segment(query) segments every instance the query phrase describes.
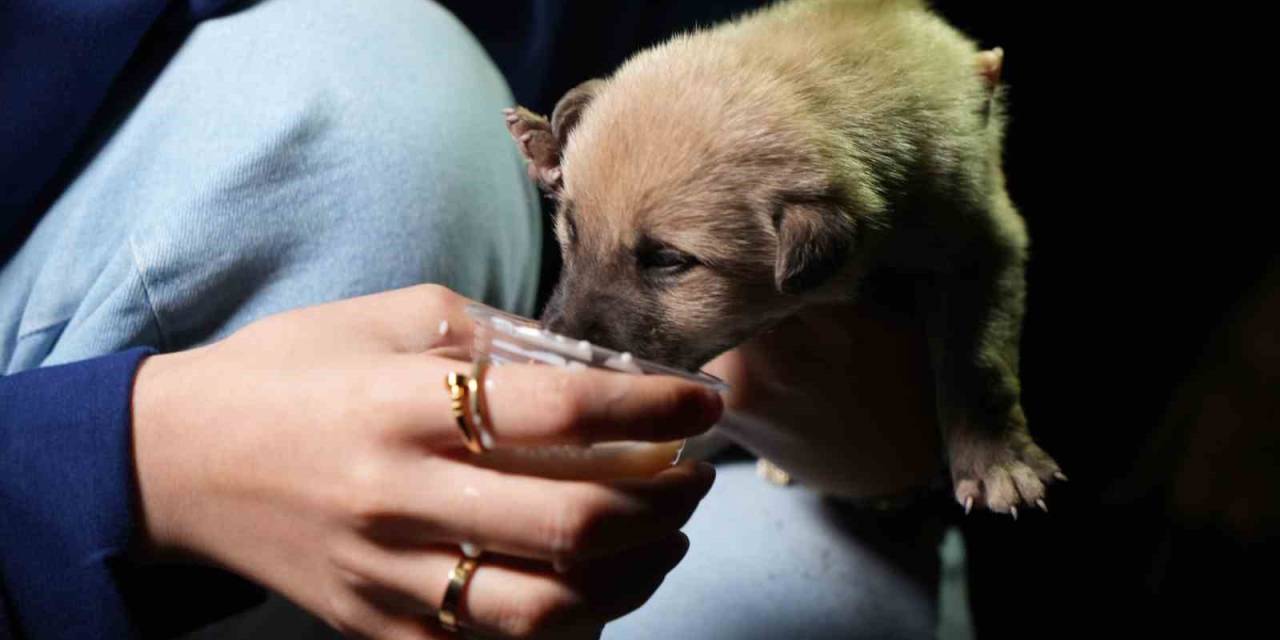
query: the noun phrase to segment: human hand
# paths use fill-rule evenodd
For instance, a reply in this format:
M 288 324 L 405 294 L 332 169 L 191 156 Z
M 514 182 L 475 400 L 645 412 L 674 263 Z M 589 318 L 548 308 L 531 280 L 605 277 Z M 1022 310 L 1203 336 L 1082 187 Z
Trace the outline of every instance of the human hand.
M 146 550 L 156 557 L 177 556 L 223 566 L 274 589 L 349 635 L 385 638 L 434 638 L 444 633 L 433 621 L 462 542 L 474 543 L 486 551 L 458 609 L 461 623 L 475 633 L 517 637 L 597 635 L 604 623 L 643 604 L 684 554 L 688 542 L 678 530 L 710 487 L 714 473 L 708 465 L 678 465 L 646 478 L 596 482 L 527 476 L 476 466 L 462 445 L 442 382 L 449 371 L 466 371 L 472 335 L 464 298 L 440 287 L 422 286 L 293 311 L 261 320 L 220 342 L 190 351 L 150 357 L 139 369 L 134 392 L 134 445 Z M 488 371 L 485 390 L 493 435 L 501 445 L 583 444 L 613 440 L 670 441 L 699 433 L 718 420 L 720 397 L 694 384 L 668 378 L 506 364 Z
M 922 328 L 906 319 L 869 306 L 844 304 L 809 308 L 714 360 L 705 369 L 730 384 L 720 430 L 806 485 L 836 496 L 862 498 L 892 494 L 926 484 L 943 470 L 927 345 Z

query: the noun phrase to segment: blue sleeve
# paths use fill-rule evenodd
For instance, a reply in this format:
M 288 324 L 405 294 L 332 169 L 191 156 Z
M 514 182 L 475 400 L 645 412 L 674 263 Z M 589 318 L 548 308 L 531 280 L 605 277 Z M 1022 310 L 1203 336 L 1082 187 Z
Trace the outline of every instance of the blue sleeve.
M 150 349 L 138 349 L 68 365 L 33 370 L 0 379 L 0 640 L 16 637 L 36 639 L 171 637 L 261 602 L 266 593 L 259 587 L 219 569 L 180 565 L 139 565 L 125 556 L 136 539 L 137 491 L 132 449 L 131 397 L 135 371 Z
M 121 594 L 115 584 L 110 564 L 124 553 L 131 539 L 134 517 L 134 479 L 131 436 L 131 397 L 134 372 L 149 350 L 138 349 L 69 365 L 45 368 L 0 378 L 0 577 L 8 625 L 23 638 L 122 638 L 131 635 Z

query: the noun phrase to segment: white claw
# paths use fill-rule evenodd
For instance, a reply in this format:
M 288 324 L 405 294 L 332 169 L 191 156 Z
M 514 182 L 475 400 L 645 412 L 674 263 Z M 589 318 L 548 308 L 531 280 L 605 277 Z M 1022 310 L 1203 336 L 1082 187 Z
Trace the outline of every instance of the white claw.
M 530 132 L 523 133 L 519 139 L 519 141 L 527 143 L 532 137 L 534 132 Z
M 1012 506 L 1010 508 L 1010 513 L 1013 519 L 1017 521 L 1018 515 L 1017 508 Z
M 1043 511 L 1047 513 L 1048 509 L 1047 510 L 1047 505 L 1043 499 L 1037 499 L 1036 503 L 1039 508 Z
M 970 496 L 965 498 L 964 507 L 964 511 L 967 516 L 971 511 L 974 501 L 972 496 Z
M 1059 471 L 1053 472 L 1053 477 L 1059 480 L 1065 482 L 1069 480 L 1066 475 Z

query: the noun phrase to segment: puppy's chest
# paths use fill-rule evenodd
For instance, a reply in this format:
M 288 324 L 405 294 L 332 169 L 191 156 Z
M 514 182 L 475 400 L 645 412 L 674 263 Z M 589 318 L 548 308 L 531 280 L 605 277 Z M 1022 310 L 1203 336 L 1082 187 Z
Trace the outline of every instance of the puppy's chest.
M 889 230 L 881 232 L 862 246 L 864 265 L 853 293 L 860 304 L 871 305 L 888 314 L 899 316 L 918 316 L 924 312 L 921 301 L 931 299 L 931 293 L 946 280 L 946 274 L 956 269 L 956 265 L 964 261 L 966 251 L 974 251 L 972 243 L 967 250 L 962 242 L 952 242 L 955 238 L 938 232 L 936 228 L 926 223 L 904 220 Z
M 918 318 L 922 314 L 921 302 L 926 292 L 935 287 L 936 277 L 928 271 L 919 271 L 888 267 L 875 267 L 865 274 L 857 284 L 856 297 L 858 304 L 873 307 L 878 313 L 874 314 L 903 318 Z

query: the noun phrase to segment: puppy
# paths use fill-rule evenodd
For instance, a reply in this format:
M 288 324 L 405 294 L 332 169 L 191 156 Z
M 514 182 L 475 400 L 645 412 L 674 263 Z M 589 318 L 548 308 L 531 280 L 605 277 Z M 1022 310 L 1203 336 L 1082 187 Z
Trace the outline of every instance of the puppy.
M 1023 505 L 1044 505 L 1045 484 L 1062 477 L 1057 464 L 1031 440 L 1019 399 L 1018 352 L 1028 240 L 1024 224 L 1006 192 L 1001 166 L 1003 124 L 999 86 L 1002 50 L 982 51 L 916 0 L 795 0 L 773 6 L 712 29 L 681 35 L 634 56 L 608 78 L 585 82 L 561 98 L 549 120 L 522 108 L 507 110 L 507 123 L 536 181 L 559 201 L 554 223 L 565 267 L 543 318 L 551 329 L 685 368 L 695 368 L 809 305 L 873 298 L 907 282 L 929 334 L 939 411 L 956 498 L 968 512 L 975 504 L 1015 515 Z

